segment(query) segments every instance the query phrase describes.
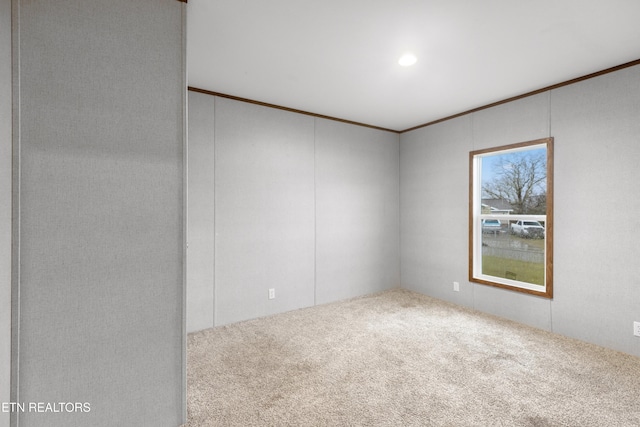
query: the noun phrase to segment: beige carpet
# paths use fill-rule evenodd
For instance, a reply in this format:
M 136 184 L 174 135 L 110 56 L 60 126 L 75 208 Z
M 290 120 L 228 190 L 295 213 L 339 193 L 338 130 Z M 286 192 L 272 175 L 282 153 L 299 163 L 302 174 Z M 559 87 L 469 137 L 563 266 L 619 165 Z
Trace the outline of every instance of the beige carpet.
M 640 358 L 569 339 L 466 309 L 404 290 L 393 290 L 343 302 L 324 305 L 198 332 L 188 336 L 188 426 L 571 426 L 640 426 Z

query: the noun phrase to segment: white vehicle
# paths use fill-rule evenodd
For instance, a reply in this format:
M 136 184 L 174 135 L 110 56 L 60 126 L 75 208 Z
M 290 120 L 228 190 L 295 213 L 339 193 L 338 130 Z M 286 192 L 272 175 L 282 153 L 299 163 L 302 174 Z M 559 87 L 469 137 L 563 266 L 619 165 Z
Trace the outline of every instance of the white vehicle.
M 511 224 L 510 229 L 513 234 L 517 234 L 524 237 L 536 238 L 534 237 L 542 238 L 544 237 L 545 231 L 544 227 L 537 221 L 523 220 L 519 220 Z

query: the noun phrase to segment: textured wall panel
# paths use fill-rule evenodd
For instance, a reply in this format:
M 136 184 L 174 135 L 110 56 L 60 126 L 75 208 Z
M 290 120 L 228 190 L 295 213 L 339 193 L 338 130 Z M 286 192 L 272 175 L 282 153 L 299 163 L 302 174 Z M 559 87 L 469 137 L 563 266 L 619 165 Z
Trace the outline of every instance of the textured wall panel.
M 640 318 L 637 303 L 640 299 L 637 238 L 640 219 L 636 214 L 640 207 L 636 189 L 640 176 L 637 166 L 640 162 L 640 67 L 636 66 L 485 110 L 401 135 L 401 266 L 402 286 L 507 318 L 640 356 L 640 341 L 632 335 L 632 322 Z M 455 274 L 450 259 L 467 263 L 468 187 L 457 180 L 468 179 L 468 151 L 541 138 L 554 136 L 555 235 L 554 240 L 554 300 L 468 283 L 472 299 L 449 296 L 450 278 L 442 275 L 447 270 Z M 471 123 L 473 131 L 469 144 L 451 142 L 463 140 L 458 136 L 464 120 Z M 455 227 L 454 221 L 466 233 L 449 233 L 444 231 Z M 440 209 L 455 211 L 446 218 Z M 439 209 L 431 206 L 430 199 L 443 206 Z M 432 222 L 446 224 L 440 230 Z M 449 175 L 446 169 L 450 167 L 457 172 Z M 461 282 L 461 295 L 466 290 Z
M 638 193 L 640 154 L 640 65 L 573 85 L 554 90 L 551 97 L 552 133 L 555 138 L 555 277 L 553 311 L 554 331 L 640 356 L 640 339 L 632 335 L 632 321 L 640 321 L 640 265 L 638 261 L 640 229 L 640 200 Z
M 216 256 L 215 269 L 216 291 L 215 324 L 218 325 L 312 305 L 314 301 L 314 121 L 312 117 L 216 97 L 216 131 L 215 206 L 216 228 L 215 252 Z M 267 299 L 269 288 L 275 288 L 276 298 L 272 300 Z
M 397 134 L 316 118 L 316 302 L 320 304 L 375 292 L 399 286 L 399 151 Z
M 473 128 L 473 150 L 478 150 L 549 137 L 549 93 L 545 92 L 537 95 L 528 97 L 477 112 L 472 114 Z
M 215 97 L 195 92 L 189 92 L 188 173 L 188 241 L 189 245 L 187 263 L 187 332 L 214 327 L 214 220 L 215 216 L 214 191 L 215 174 L 214 169 L 214 147 L 215 125 L 214 115 Z
M 20 426 L 86 426 L 139 425 L 174 426 L 182 423 L 183 305 L 183 103 L 184 95 L 182 33 L 184 4 L 174 0 L 112 1 L 63 0 L 54 2 L 25 0 L 20 3 L 20 159 L 20 258 L 19 387 L 16 399 L 22 402 L 90 402 L 90 413 L 24 413 L 19 416 Z
M 473 125 L 473 150 L 477 150 L 549 137 L 549 105 L 549 93 L 545 92 L 540 94 L 477 112 L 472 115 Z M 527 324 L 547 330 L 551 329 L 550 300 L 499 288 L 474 283 L 475 292 L 474 307 L 482 311 L 512 319 Z M 466 174 L 468 177 L 468 165 Z
M 471 149 L 472 117 L 468 115 L 401 135 L 400 152 L 401 226 L 401 274 L 403 287 L 466 306 L 473 306 L 473 288 L 468 283 L 467 257 L 468 189 L 468 153 Z M 453 292 L 453 281 L 460 282 L 460 292 Z

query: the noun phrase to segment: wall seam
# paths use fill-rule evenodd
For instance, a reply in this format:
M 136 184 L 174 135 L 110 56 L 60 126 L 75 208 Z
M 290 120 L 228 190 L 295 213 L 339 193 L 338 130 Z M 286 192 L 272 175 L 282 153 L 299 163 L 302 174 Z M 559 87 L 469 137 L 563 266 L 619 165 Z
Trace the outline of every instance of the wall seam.
M 217 162 L 216 143 L 217 125 L 216 121 L 218 108 L 218 97 L 214 96 L 213 109 L 213 139 L 212 143 L 213 147 L 213 166 L 214 170 L 213 177 L 213 211 L 214 215 L 213 222 L 213 279 L 212 294 L 213 302 L 212 325 L 214 328 L 217 324 L 216 316 L 217 310 L 216 311 L 217 297 L 216 292 L 217 288 L 216 283 L 216 266 L 217 248 L 216 244 L 217 240 L 216 238 L 217 222 L 217 193 L 216 188 L 218 180 L 216 178 L 218 171 Z
M 552 106 L 551 101 L 552 90 L 547 91 L 547 100 L 548 106 L 547 110 L 548 118 L 548 137 L 551 138 L 552 136 L 552 117 L 551 110 Z M 549 327 L 551 332 L 554 333 L 553 312 L 553 308 L 554 306 L 552 297 L 549 301 Z M 555 229 L 555 214 L 554 212 L 553 224 Z M 553 280 L 555 283 L 555 269 L 553 272 Z M 555 257 L 555 251 L 553 251 L 551 256 Z M 555 197 L 555 185 L 554 188 L 554 192 L 553 197 Z M 555 243 L 555 233 L 553 233 L 554 241 Z M 555 147 L 554 148 L 554 158 L 555 156 Z M 554 174 L 554 182 L 555 180 L 555 172 Z M 552 260 L 554 263 L 555 265 L 555 260 Z M 555 139 L 553 144 L 555 145 Z M 555 213 L 555 207 L 554 210 Z
M 318 261 L 317 252 L 317 170 L 316 166 L 317 160 L 317 152 L 316 148 L 317 138 L 317 122 L 318 118 L 314 117 L 313 124 L 313 160 L 314 182 L 314 186 L 313 190 L 314 196 L 314 293 L 313 306 L 317 305 L 317 259 Z
M 401 136 L 399 133 L 398 138 L 398 228 L 397 226 L 398 234 L 398 239 L 397 237 L 398 245 L 398 286 L 401 290 L 403 288 L 402 271 L 402 240 L 401 233 L 402 201 L 401 182 L 402 178 L 401 169 Z
M 20 5 L 18 0 L 12 0 L 11 5 L 12 19 L 11 23 L 12 73 L 12 199 L 12 228 L 11 295 L 11 387 L 10 394 L 12 402 L 20 402 L 19 373 L 20 339 L 20 236 L 20 53 L 19 49 L 20 43 Z M 15 427 L 19 426 L 19 411 L 13 411 L 10 418 L 10 426 Z
M 182 291 L 182 367 L 181 365 L 182 377 L 181 404 L 182 410 L 181 418 L 183 423 L 186 423 L 188 415 L 187 410 L 187 317 L 187 294 L 188 272 L 187 266 L 188 254 L 188 205 L 188 197 L 189 199 L 188 187 L 188 91 L 184 88 L 182 99 L 182 121 L 183 172 L 183 210 L 183 255 L 182 266 L 183 270 Z M 185 87 L 187 82 L 186 35 L 187 15 L 185 6 L 181 7 L 182 31 L 182 69 L 183 71 L 182 80 Z
M 472 152 L 476 150 L 474 135 L 475 135 L 475 119 L 476 113 L 470 113 L 470 120 L 471 124 L 470 129 L 470 138 Z M 468 276 L 468 280 L 471 286 L 471 291 L 472 305 L 471 303 L 473 309 L 477 309 L 476 304 L 475 292 L 477 285 L 475 282 L 471 282 Z M 472 245 L 471 241 L 467 238 L 467 245 Z M 470 265 L 467 265 L 467 272 L 470 271 L 471 267 Z M 472 190 L 467 187 L 467 194 Z M 471 209 L 470 208 L 467 201 L 467 209 Z M 467 263 L 471 262 L 467 256 Z M 469 169 L 467 173 L 472 173 Z M 468 248 L 469 251 L 472 248 Z M 469 211 L 467 214 L 470 215 Z

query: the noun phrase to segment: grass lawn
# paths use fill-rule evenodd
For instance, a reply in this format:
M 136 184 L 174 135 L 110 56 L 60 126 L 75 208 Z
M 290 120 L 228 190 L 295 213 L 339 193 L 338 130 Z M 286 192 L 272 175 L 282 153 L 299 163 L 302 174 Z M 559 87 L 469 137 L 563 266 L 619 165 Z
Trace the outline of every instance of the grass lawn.
M 491 256 L 482 256 L 482 274 L 503 278 L 511 279 L 544 286 L 544 264 Z

